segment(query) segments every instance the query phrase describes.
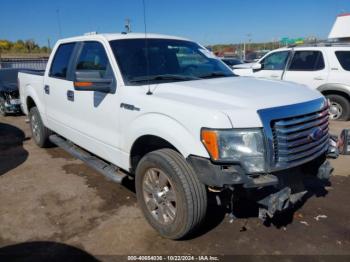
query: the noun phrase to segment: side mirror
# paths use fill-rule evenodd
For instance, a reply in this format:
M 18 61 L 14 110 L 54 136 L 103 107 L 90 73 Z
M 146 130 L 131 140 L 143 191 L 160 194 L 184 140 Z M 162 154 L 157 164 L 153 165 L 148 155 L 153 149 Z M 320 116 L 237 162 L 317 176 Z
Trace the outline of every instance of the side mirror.
M 100 73 L 97 71 L 77 71 L 75 74 L 74 89 L 78 91 L 96 91 L 106 93 L 110 93 L 112 90 L 114 79 L 112 78 L 101 78 Z
M 262 69 L 262 65 L 261 64 L 257 62 L 258 63 L 254 63 L 251 68 L 252 68 L 253 71 L 257 71 Z

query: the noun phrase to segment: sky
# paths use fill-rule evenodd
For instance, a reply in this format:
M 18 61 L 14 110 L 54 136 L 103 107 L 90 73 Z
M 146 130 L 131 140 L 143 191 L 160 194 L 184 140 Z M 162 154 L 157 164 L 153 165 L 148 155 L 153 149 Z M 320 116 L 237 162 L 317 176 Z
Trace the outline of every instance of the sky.
M 326 39 L 337 15 L 341 13 L 350 12 L 350 0 L 200 0 L 144 0 L 145 4 L 147 32 L 175 35 L 191 39 L 206 45 L 222 43 L 239 43 L 250 39 L 254 42 L 260 42 L 287 37 L 291 38 L 313 36 Z M 124 30 L 125 19 L 130 18 L 132 32 L 144 32 L 143 0 L 0 0 L 0 39 L 14 40 L 21 39 L 33 39 L 41 45 L 47 45 L 49 38 L 52 46 L 60 38 L 80 35 L 87 32 L 96 31 L 100 33 L 120 32 Z

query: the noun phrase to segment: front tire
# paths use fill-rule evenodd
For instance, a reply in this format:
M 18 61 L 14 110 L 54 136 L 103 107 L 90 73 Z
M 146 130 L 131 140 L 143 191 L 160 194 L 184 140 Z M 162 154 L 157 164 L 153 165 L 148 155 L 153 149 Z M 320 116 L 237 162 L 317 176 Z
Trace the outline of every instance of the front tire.
M 49 140 L 49 137 L 52 133 L 49 129 L 45 127 L 43 123 L 39 112 L 37 108 L 38 107 L 32 107 L 29 112 L 30 127 L 31 129 L 32 137 L 35 142 L 38 146 L 42 148 L 49 147 L 51 144 Z
M 332 95 L 327 95 L 326 98 L 330 100 L 330 117 L 333 121 L 334 120 L 346 121 L 350 119 L 350 103 L 347 98 L 344 97 L 340 95 L 330 94 Z
M 207 199 L 206 188 L 198 179 L 191 167 L 179 153 L 170 149 L 162 149 L 149 153 L 143 157 L 139 163 L 136 170 L 136 189 L 137 199 L 143 213 L 150 224 L 154 228 L 164 237 L 171 239 L 181 239 L 193 232 L 202 222 L 205 216 L 207 207 Z

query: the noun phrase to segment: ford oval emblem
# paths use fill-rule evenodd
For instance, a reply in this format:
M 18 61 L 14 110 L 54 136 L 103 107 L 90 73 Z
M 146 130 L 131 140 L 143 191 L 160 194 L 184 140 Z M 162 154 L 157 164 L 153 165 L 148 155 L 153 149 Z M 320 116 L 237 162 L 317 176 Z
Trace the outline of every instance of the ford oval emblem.
M 315 129 L 310 133 L 312 134 L 309 134 L 308 139 L 311 141 L 316 141 L 322 138 L 323 134 L 323 130 L 319 127 Z

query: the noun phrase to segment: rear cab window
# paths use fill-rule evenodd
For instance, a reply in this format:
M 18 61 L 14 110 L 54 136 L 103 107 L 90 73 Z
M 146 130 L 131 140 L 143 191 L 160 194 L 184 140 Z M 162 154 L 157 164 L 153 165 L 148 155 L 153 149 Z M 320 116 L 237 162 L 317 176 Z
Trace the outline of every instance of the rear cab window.
M 338 60 L 343 69 L 347 71 L 350 71 L 350 51 L 336 51 L 335 53 Z
M 311 50 L 307 51 L 295 51 L 289 67 L 287 71 L 316 71 L 321 70 L 325 68 L 325 64 L 322 52 L 320 51 Z
M 66 79 L 67 77 L 68 67 L 74 50 L 75 44 L 76 43 L 68 43 L 66 44 L 62 44 L 58 47 L 53 59 L 49 73 L 49 76 L 55 78 Z

